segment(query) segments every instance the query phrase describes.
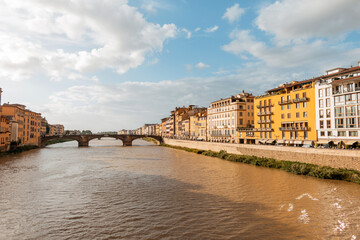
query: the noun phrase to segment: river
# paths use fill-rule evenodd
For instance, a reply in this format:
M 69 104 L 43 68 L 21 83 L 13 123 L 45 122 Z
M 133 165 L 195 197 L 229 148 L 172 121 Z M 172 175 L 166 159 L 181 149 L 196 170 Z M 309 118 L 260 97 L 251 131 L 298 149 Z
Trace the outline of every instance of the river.
M 250 239 L 360 239 L 360 185 L 345 182 L 319 179 L 310 177 L 293 175 L 283 171 L 230 162 L 223 160 L 153 145 L 141 140 L 136 140 L 133 147 L 122 147 L 121 141 L 107 138 L 100 140 L 91 140 L 89 148 L 78 148 L 76 141 L 58 144 L 12 156 L 0 158 L 0 239 Z

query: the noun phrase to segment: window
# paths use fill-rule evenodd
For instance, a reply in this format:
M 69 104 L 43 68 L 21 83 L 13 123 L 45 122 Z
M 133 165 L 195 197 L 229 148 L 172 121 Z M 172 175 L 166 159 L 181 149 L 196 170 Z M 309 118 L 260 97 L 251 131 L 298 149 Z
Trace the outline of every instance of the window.
M 319 107 L 322 108 L 324 107 L 324 102 L 321 98 L 319 101 Z
M 338 128 L 344 128 L 344 119 L 340 118 L 341 119 L 335 119 L 335 127 Z
M 308 139 L 308 132 L 306 131 L 304 131 L 304 139 Z
M 281 97 L 281 102 L 284 102 L 284 96 Z
M 293 139 L 293 133 L 294 132 L 290 131 L 290 139 Z
M 307 117 L 307 112 L 303 112 L 303 116 L 304 118 Z
M 347 118 L 346 121 L 346 127 L 349 128 L 355 128 L 356 127 L 355 118 Z
M 356 131 L 349 131 L 349 137 L 357 137 L 358 136 L 358 132 Z
M 291 118 L 291 113 L 288 113 L 287 116 L 287 118 Z
M 320 120 L 320 129 L 323 129 L 324 127 L 324 121 L 322 120 Z
M 297 109 L 301 106 L 300 105 L 299 103 L 296 103 L 296 107 Z
M 321 89 L 319 89 L 319 97 L 323 97 L 323 90 Z
M 344 108 L 342 107 L 338 107 L 336 108 L 335 109 L 335 117 L 340 117 L 344 116 Z
M 291 110 L 291 105 L 289 103 L 287 106 L 288 111 L 290 108 Z
M 290 101 L 291 98 L 290 95 L 287 95 L 287 101 Z
M 303 102 L 303 108 L 306 108 L 307 106 L 307 102 Z
M 298 112 L 296 112 L 296 118 L 299 118 L 300 117 L 300 113 Z
M 356 114 L 356 106 L 347 106 L 346 109 L 346 116 L 355 116 Z
M 284 110 L 284 105 L 281 105 L 281 110 Z
M 331 128 L 331 120 L 327 120 L 326 122 L 327 124 L 327 128 Z
M 332 131 L 328 131 L 327 133 L 329 137 L 332 136 Z
M 346 132 L 344 131 L 338 131 L 338 136 L 343 136 L 341 137 L 346 136 Z
M 306 98 L 306 92 L 303 93 L 303 98 Z
M 282 131 L 282 139 L 285 139 L 285 133 L 286 132 Z
M 326 107 L 330 107 L 330 98 L 327 98 L 326 101 Z
M 324 110 L 319 110 L 319 117 L 322 118 L 324 117 Z
M 325 132 L 323 131 L 321 131 L 320 134 L 320 136 L 325 136 Z
M 326 117 L 329 118 L 331 117 L 331 111 L 332 110 L 328 109 L 326 111 Z
M 283 113 L 282 115 L 281 113 L 281 118 L 284 119 L 285 118 Z
M 330 96 L 330 88 L 326 88 L 325 92 L 325 96 Z

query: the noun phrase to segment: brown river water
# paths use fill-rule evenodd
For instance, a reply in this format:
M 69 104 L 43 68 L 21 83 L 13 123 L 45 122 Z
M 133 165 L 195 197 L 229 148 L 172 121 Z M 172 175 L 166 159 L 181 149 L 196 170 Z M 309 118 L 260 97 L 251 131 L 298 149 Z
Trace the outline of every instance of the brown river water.
M 139 140 L 134 141 L 134 147 L 122 147 L 121 141 L 105 138 L 101 140 L 92 140 L 89 148 L 77 148 L 77 142 L 63 143 L 0 159 L 0 239 L 250 239 L 360 239 L 360 185 L 339 181 L 325 180 L 290 174 L 283 171 L 230 162 L 223 160 L 158 146 Z

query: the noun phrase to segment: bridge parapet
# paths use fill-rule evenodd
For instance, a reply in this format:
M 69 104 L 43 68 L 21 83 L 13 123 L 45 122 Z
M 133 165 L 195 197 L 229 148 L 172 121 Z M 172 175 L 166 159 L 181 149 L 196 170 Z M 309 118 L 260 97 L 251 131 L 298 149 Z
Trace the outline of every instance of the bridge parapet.
M 99 139 L 99 140 L 104 137 L 109 137 L 121 140 L 123 142 L 123 146 L 132 146 L 132 144 L 133 140 L 146 137 L 152 138 L 158 141 L 160 144 L 163 143 L 163 139 L 161 136 L 151 135 L 132 135 L 124 134 L 118 135 L 98 134 L 94 134 L 92 135 L 75 135 L 53 136 L 48 136 L 40 137 L 39 144 L 41 147 L 45 147 L 47 142 L 54 139 L 68 139 L 75 140 L 78 142 L 78 146 L 81 147 L 87 147 L 89 146 L 89 142 L 94 139 Z

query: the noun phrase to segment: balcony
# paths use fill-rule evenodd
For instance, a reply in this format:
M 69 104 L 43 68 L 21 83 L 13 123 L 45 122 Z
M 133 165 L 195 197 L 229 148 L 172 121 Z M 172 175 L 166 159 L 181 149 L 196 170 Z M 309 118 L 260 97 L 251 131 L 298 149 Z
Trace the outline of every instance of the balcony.
M 270 132 L 274 130 L 271 128 L 254 128 L 254 131 L 263 132 Z
M 272 107 L 275 105 L 273 104 L 269 103 L 271 104 L 263 105 L 259 105 L 255 106 L 259 109 L 262 108 Z
M 258 120 L 257 122 L 258 124 L 269 123 L 273 123 L 273 120 L 267 119 L 265 120 Z
M 279 130 L 282 131 L 308 131 L 311 129 L 308 127 L 279 127 Z
M 266 112 L 259 112 L 258 111 L 257 116 L 262 116 L 269 115 L 273 114 L 273 113 L 269 111 L 264 111 Z
M 305 102 L 309 100 L 309 98 L 305 97 L 301 98 L 299 98 L 293 99 L 293 103 Z
M 285 100 L 283 101 L 279 101 L 278 104 L 281 105 L 291 104 L 293 102 L 290 100 Z

